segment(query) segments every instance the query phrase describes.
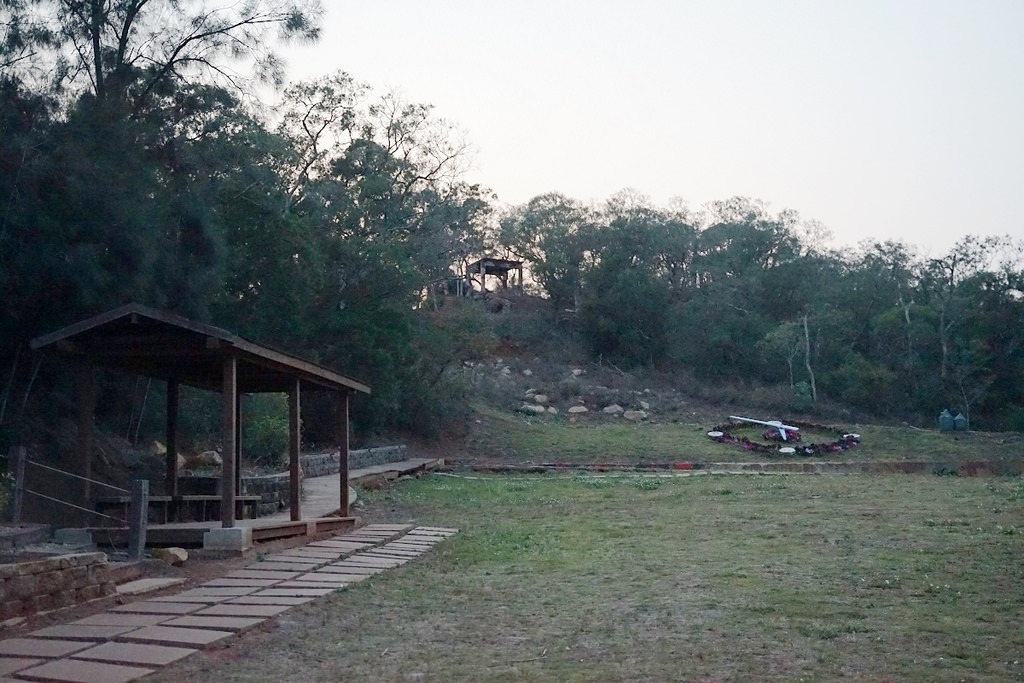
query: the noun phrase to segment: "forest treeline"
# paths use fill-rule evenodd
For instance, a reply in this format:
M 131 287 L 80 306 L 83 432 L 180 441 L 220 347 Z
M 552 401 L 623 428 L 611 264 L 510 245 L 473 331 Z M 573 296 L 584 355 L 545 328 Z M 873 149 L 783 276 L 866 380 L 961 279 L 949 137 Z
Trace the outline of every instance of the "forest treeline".
M 42 373 L 26 347 L 31 338 L 131 300 L 197 318 L 324 364 L 371 384 L 373 396 L 357 403 L 354 417 L 361 431 L 438 431 L 466 396 L 453 370 L 479 352 L 492 332 L 471 305 L 444 316 L 435 315 L 436 293 L 483 254 L 526 261 L 529 288 L 550 300 L 553 319 L 569 320 L 592 355 L 615 363 L 686 369 L 707 380 L 785 382 L 808 407 L 822 396 L 885 416 L 923 416 L 947 406 L 970 414 L 976 427 L 1024 429 L 1024 278 L 1019 245 L 1008 238 L 965 238 L 945 254 L 925 257 L 906 244 L 885 241 L 845 250 L 828 249 L 817 226 L 788 211 L 774 213 L 762 202 L 736 198 L 691 211 L 680 205 L 661 207 L 628 190 L 595 207 L 559 194 L 544 194 L 521 206 L 506 207 L 468 176 L 472 152 L 457 128 L 425 106 L 371 88 L 343 72 L 285 87 L 279 104 L 268 108 L 252 96 L 259 84 L 284 84 L 277 50 L 281 40 L 316 40 L 322 8 L 315 2 L 273 2 L 7 0 L 0 4 L 0 311 L 0 423 L 13 424 L 34 381 L 61 390 L 62 375 Z M 123 391 L 111 389 L 104 410 L 127 412 Z

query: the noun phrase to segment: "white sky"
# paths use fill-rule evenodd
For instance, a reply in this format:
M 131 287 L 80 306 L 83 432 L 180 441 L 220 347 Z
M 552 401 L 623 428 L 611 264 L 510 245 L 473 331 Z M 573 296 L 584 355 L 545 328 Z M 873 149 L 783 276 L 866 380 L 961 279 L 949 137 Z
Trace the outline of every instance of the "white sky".
M 397 0 L 359 3 L 328 0 L 324 37 L 318 45 L 285 51 L 292 80 L 306 80 L 341 69 L 380 91 L 395 89 L 410 101 L 435 104 L 435 113 L 464 129 L 478 153 L 468 180 L 492 188 L 503 202 L 520 203 L 551 190 L 585 201 L 600 201 L 629 186 L 662 205 L 679 196 L 695 209 L 709 201 L 739 195 L 766 200 L 774 211 L 790 208 L 831 228 L 837 245 L 853 245 L 863 239 L 903 239 L 929 253 L 943 252 L 964 234 L 1024 234 L 1024 0 L 516 0 Z

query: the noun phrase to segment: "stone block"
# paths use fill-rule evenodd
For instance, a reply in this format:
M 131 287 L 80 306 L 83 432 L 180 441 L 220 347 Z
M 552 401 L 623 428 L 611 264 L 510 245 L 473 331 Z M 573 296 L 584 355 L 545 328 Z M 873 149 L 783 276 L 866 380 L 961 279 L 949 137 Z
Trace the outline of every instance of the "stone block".
M 76 653 L 75 658 L 130 664 L 137 664 L 155 666 L 164 666 L 198 651 L 193 648 L 171 647 L 167 646 L 131 643 L 108 642 L 86 650 Z
M 120 637 L 125 640 L 148 642 L 165 645 L 203 648 L 233 635 L 233 631 L 228 631 L 200 628 L 171 627 L 164 625 L 158 625 L 131 631 Z
M 92 533 L 89 529 L 75 528 L 62 528 L 54 530 L 53 541 L 59 544 L 81 546 L 93 546 L 94 544 Z
M 245 551 L 253 546 L 251 527 L 232 527 L 230 528 L 213 528 L 203 534 L 203 549 L 216 550 Z
M 73 652 L 89 647 L 89 642 L 54 639 L 12 638 L 0 641 L 0 655 L 35 658 L 33 657 L 53 658 L 65 656 Z
M 70 590 L 64 590 L 57 593 L 53 594 L 53 598 L 55 607 L 64 607 L 76 604 L 77 600 L 77 591 L 72 589 Z
M 24 675 L 29 675 L 35 680 L 47 680 L 78 683 L 127 683 L 152 673 L 153 669 L 79 660 L 57 660 L 23 671 Z

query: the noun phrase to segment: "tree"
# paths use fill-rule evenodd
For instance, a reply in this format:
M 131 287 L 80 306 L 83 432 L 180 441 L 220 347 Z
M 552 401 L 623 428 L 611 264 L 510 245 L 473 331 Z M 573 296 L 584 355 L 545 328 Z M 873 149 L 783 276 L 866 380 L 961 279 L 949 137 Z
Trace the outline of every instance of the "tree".
M 149 106 L 154 97 L 176 90 L 181 83 L 208 82 L 242 92 L 251 78 L 236 66 L 244 63 L 258 80 L 279 84 L 284 80 L 281 60 L 271 48 L 274 35 L 282 40 L 317 40 L 322 7 L 318 1 L 249 0 L 241 3 L 215 4 L 200 0 L 21 0 L 5 3 L 0 16 L 8 29 L 6 60 L 15 71 L 29 75 L 28 61 L 36 67 L 41 61 L 55 66 L 49 87 L 66 95 L 72 101 L 85 92 L 114 108 L 135 112 Z M 33 60 L 12 57 L 19 51 L 33 53 Z
M 576 310 L 580 293 L 582 271 L 589 247 L 588 241 L 594 228 L 595 218 L 591 211 L 578 202 L 555 192 L 533 197 L 527 204 L 512 208 L 501 220 L 499 241 L 515 255 L 529 262 L 531 276 L 541 285 L 555 307 Z

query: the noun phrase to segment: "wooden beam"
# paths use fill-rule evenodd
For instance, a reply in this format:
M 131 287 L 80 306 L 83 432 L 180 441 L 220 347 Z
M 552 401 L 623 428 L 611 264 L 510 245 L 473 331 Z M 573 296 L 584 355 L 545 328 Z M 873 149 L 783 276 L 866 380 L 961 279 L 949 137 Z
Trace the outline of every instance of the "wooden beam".
M 339 516 L 349 516 L 350 512 L 349 479 L 349 462 L 350 458 L 349 439 L 350 435 L 349 428 L 349 392 L 338 392 L 337 431 L 337 438 L 339 450 L 339 493 L 340 497 L 339 506 Z
M 222 463 L 221 486 L 221 519 L 223 528 L 232 528 L 235 524 L 235 460 L 237 425 L 237 360 L 234 355 L 228 355 L 223 361 L 221 414 L 222 420 Z
M 295 521 L 301 520 L 301 505 L 300 501 L 301 485 L 300 457 L 301 437 L 301 407 L 300 382 L 296 377 L 289 395 L 289 474 L 290 520 Z
M 178 443 L 178 424 L 180 397 L 180 386 L 177 380 L 169 380 L 167 383 L 166 398 L 166 448 L 165 475 L 165 495 L 178 496 L 178 469 L 177 465 Z

